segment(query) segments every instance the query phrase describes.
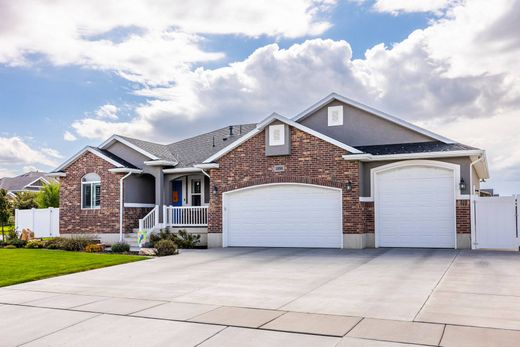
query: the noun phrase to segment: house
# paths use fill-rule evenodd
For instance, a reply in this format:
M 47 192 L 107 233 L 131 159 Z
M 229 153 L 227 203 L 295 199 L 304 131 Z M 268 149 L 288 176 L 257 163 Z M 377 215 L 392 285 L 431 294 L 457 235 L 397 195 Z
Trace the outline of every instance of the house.
M 161 227 L 185 228 L 192 232 L 200 233 L 209 247 L 245 246 L 350 248 L 393 247 L 471 248 L 471 216 L 470 199 L 479 189 L 479 181 L 489 177 L 485 151 L 459 143 L 337 94 L 333 93 L 291 118 L 274 113 L 257 124 L 234 125 L 166 145 L 115 135 L 96 147 L 86 147 L 55 170 L 54 175 L 61 176 L 60 231 L 62 235 L 93 233 L 106 242 L 117 240 L 138 227 L 142 230 L 156 230 Z
M 54 181 L 54 178 L 46 177 L 47 173 L 43 172 L 34 171 L 32 172 L 28 172 L 15 177 L 8 177 L 0 178 L 0 189 L 4 189 L 8 192 L 8 196 L 12 198 L 16 197 L 16 193 L 23 192 L 37 192 L 46 184 L 48 184 Z

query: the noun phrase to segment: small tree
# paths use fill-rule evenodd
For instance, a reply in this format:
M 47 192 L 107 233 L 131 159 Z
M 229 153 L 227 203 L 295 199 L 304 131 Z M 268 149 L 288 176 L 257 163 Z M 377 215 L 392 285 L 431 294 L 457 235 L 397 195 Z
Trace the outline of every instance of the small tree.
M 14 208 L 19 209 L 27 209 L 36 208 L 37 206 L 35 199 L 36 197 L 36 193 L 32 192 L 20 192 L 16 194 L 16 198 L 14 202 Z
M 37 194 L 35 200 L 38 208 L 47 208 L 51 207 L 58 208 L 59 206 L 59 201 L 60 187 L 59 183 L 55 182 L 56 183 L 50 183 L 43 186 L 41 190 Z
M 0 222 L 2 234 L 2 240 L 5 241 L 5 235 L 4 226 L 8 223 L 10 215 L 11 215 L 11 210 L 10 203 L 7 196 L 7 191 L 4 189 L 0 189 Z

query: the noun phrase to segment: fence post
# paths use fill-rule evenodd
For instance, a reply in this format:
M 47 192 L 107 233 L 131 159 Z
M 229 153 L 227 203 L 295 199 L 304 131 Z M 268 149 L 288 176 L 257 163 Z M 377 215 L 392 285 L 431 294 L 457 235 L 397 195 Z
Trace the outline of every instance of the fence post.
M 35 220 L 35 208 L 30 209 L 32 210 L 32 218 L 31 231 L 34 232 Z
M 168 210 L 166 205 L 163 205 L 163 221 L 162 226 L 163 228 L 167 227 L 168 219 Z
M 15 230 L 16 232 L 19 228 L 19 223 L 18 218 L 19 220 L 19 214 L 18 209 L 15 209 Z
M 48 212 L 49 219 L 49 234 L 51 238 L 53 235 L 53 227 L 52 223 L 53 219 L 53 212 L 54 212 L 52 207 L 49 207 L 49 214 Z

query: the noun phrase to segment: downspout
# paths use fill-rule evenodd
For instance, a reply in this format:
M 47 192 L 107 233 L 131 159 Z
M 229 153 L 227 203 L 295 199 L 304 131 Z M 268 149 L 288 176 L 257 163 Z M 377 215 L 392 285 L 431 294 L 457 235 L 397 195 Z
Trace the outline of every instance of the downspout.
M 475 249 L 478 244 L 477 241 L 476 218 L 477 218 L 476 213 L 476 201 L 474 197 L 473 176 L 473 167 L 478 163 L 484 159 L 484 155 L 480 155 L 478 159 L 470 163 L 470 200 L 470 209 L 471 213 L 470 214 L 472 218 L 470 225 L 471 229 L 471 234 L 472 240 L 471 245 L 471 249 Z
M 127 174 L 120 179 L 120 214 L 119 218 L 120 220 L 119 241 L 123 243 L 123 219 L 124 207 L 124 203 L 123 199 L 124 199 L 123 191 L 124 185 L 123 181 L 133 173 L 129 172 Z

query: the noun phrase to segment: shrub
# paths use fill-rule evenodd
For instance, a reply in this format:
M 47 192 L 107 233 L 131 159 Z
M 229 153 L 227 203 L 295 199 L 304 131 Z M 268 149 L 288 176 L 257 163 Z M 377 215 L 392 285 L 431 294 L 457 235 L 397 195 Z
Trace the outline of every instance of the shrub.
M 150 236 L 149 242 L 152 247 L 154 247 L 155 243 L 162 240 L 170 240 L 175 242 L 175 235 L 168 229 L 161 229 L 159 233 L 157 234 L 153 234 L 153 232 Z
M 130 250 L 130 245 L 124 242 L 120 242 L 112 244 L 111 248 L 112 252 L 116 253 L 120 253 L 127 252 Z
M 103 252 L 105 248 L 106 247 L 102 244 L 88 244 L 85 248 L 85 252 L 92 253 L 96 253 Z
M 41 240 L 31 240 L 30 242 L 29 240 L 25 246 L 25 248 L 29 248 L 33 249 L 38 248 L 43 248 L 44 244 Z
M 166 256 L 176 254 L 177 248 L 176 244 L 171 240 L 161 240 L 155 243 L 155 247 L 157 250 L 157 255 L 160 256 Z
M 49 249 L 60 249 L 60 246 L 63 239 L 58 237 L 54 238 L 45 239 L 43 242 L 43 247 Z
M 14 245 L 10 245 L 12 244 L 5 246 L 4 249 L 15 249 L 18 248 Z
M 200 240 L 201 236 L 197 234 L 193 234 L 189 233 L 185 230 L 179 230 L 177 234 L 172 234 L 174 235 L 174 239 L 173 241 L 177 244 L 179 248 L 189 249 L 194 248 L 200 243 Z
M 62 238 L 59 242 L 59 249 L 65 250 L 68 251 L 83 251 L 88 244 L 96 243 L 95 242 L 95 240 L 90 239 L 84 236 L 79 235 L 81 236 L 74 236 L 70 238 Z
M 6 243 L 15 247 L 18 248 L 24 247 L 26 245 L 27 241 L 16 238 L 17 239 L 9 239 Z
M 19 238 L 17 233 L 14 229 L 10 229 L 12 230 L 9 230 L 6 236 L 7 241 L 8 240 L 17 239 Z

